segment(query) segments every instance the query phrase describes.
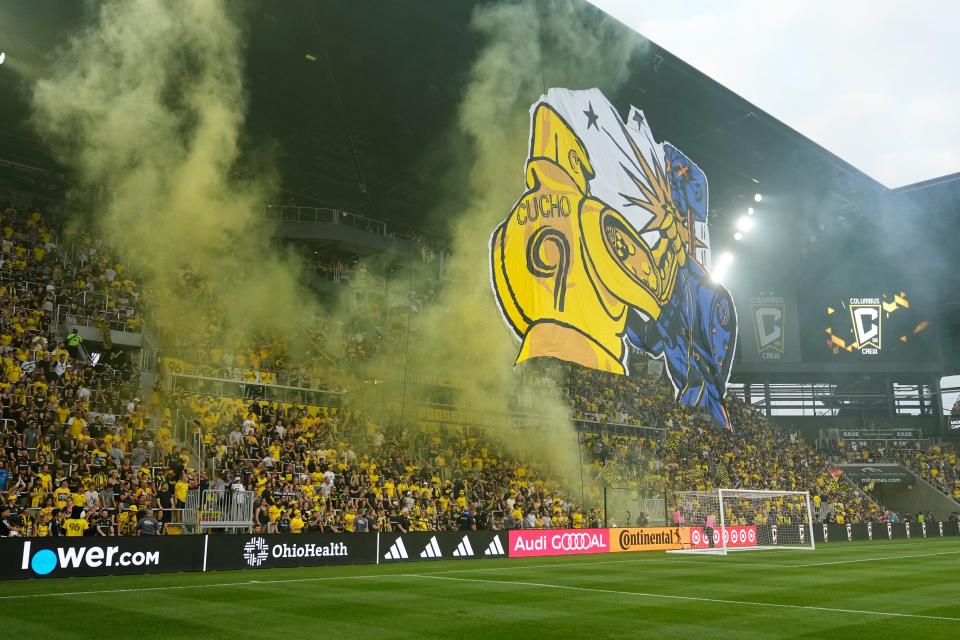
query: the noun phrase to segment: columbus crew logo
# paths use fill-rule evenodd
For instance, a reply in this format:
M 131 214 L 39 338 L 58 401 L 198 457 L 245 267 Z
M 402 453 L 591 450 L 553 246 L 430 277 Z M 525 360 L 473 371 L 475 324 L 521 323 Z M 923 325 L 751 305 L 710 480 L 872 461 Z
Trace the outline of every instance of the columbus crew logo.
M 259 567 L 269 556 L 269 546 L 263 537 L 253 537 L 243 546 L 243 558 L 250 567 Z
M 880 351 L 882 343 L 881 320 L 881 305 L 879 299 L 851 299 L 850 304 L 851 319 L 857 343 L 862 354 L 876 354 Z
M 765 359 L 779 359 L 784 352 L 784 331 L 785 309 L 783 298 L 775 297 L 752 298 L 752 306 L 755 335 L 758 353 Z

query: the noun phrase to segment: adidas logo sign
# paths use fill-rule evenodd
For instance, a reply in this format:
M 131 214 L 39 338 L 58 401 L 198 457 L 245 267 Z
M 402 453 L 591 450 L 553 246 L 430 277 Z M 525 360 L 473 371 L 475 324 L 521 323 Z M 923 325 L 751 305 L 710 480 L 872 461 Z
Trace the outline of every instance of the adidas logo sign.
M 408 554 L 401 538 L 398 538 L 384 556 L 384 560 L 393 560 L 408 559 Z
M 452 555 L 455 557 L 474 557 L 474 552 L 468 536 L 465 535 Z
M 493 538 L 484 553 L 485 556 L 499 556 L 505 554 L 503 547 L 500 541 L 499 534 Z
M 425 548 L 420 555 L 421 558 L 438 558 L 442 557 L 436 536 L 433 536 Z

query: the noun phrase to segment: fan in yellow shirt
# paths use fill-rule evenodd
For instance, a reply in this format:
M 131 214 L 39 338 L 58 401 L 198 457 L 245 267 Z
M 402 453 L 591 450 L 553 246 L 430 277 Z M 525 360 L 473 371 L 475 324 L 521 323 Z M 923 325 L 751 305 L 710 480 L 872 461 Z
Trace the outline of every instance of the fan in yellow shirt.
M 583 528 L 584 522 L 584 515 L 581 507 L 577 507 L 576 511 L 572 515 L 572 528 L 577 529 Z
M 344 523 L 344 527 L 345 531 L 351 533 L 355 531 L 356 508 L 352 506 L 348 508 L 347 514 L 346 512 L 343 517 Z
M 64 523 L 65 535 L 69 537 L 76 537 L 83 536 L 85 531 L 89 528 L 88 520 L 78 517 L 73 517 L 65 520 Z
M 175 483 L 174 488 L 174 492 L 176 500 L 180 503 L 185 504 L 187 498 L 187 494 L 189 486 L 185 479 L 181 478 Z
M 68 499 L 71 497 L 72 493 L 67 486 L 67 481 L 63 481 L 60 486 L 53 492 L 55 503 L 58 509 L 64 508 Z
M 290 520 L 290 532 L 294 534 L 299 534 L 303 532 L 304 526 L 304 521 L 301 516 L 299 510 L 295 511 L 293 516 Z

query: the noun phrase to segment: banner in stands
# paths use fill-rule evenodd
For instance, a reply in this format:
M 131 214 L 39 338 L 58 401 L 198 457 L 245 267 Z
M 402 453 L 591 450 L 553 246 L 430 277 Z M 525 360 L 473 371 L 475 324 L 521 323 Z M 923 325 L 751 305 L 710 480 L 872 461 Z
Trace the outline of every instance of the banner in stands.
M 686 155 L 668 142 L 656 142 L 643 110 L 631 106 L 625 120 L 599 89 L 575 90 L 552 88 L 530 108 L 530 140 L 524 173 L 525 190 L 489 239 L 491 280 L 500 313 L 521 344 L 516 362 L 547 356 L 618 374 L 627 374 L 628 344 L 662 360 L 678 401 L 707 412 L 726 427 L 731 427 L 723 403 L 736 345 L 737 317 L 732 296 L 717 280 L 732 259 L 726 254 L 711 264 L 708 183 L 704 172 Z
M 427 560 L 493 558 L 507 556 L 507 532 L 483 531 L 440 532 L 380 533 L 379 563 Z
M 243 368 L 194 364 L 177 358 L 169 357 L 161 358 L 161 363 L 166 373 L 190 375 L 223 379 L 223 378 L 253 384 L 276 384 L 278 375 L 274 372 Z
M 621 552 L 683 549 L 690 541 L 690 529 L 678 527 L 649 527 L 645 528 L 628 528 L 610 529 L 611 552 Z
M 294 534 L 209 536 L 206 570 L 313 566 L 376 563 L 377 534 L 371 533 L 350 535 L 330 534 Z
M 899 465 L 893 464 L 858 465 L 852 464 L 841 464 L 842 471 L 855 483 L 859 485 L 868 485 L 872 483 L 885 484 L 911 484 L 914 480 L 914 475 Z
M 844 440 L 879 440 L 902 439 L 918 439 L 922 437 L 922 430 L 918 428 L 881 428 L 877 429 L 838 429 L 838 437 Z
M 509 557 L 524 557 L 605 553 L 611 551 L 610 538 L 610 529 L 559 529 L 555 530 L 509 530 Z
M 115 575 L 189 571 L 201 570 L 204 553 L 204 538 L 200 536 L 176 536 L 166 537 L 144 536 L 140 537 L 100 537 L 3 539 L 0 543 L 0 579 Z
M 710 536 L 705 528 L 693 527 L 689 530 L 690 548 L 699 549 L 722 546 L 721 541 L 721 535 L 727 547 L 746 547 L 755 546 L 762 543 L 758 541 L 758 531 L 755 525 L 747 526 L 732 526 L 711 528 L 710 534 L 712 534 L 713 544 L 710 544 Z

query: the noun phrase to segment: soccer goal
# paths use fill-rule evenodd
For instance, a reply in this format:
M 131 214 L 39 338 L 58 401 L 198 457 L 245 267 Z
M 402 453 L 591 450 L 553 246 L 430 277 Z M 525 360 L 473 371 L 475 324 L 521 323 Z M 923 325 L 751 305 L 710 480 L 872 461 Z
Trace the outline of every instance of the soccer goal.
M 773 549 L 815 549 L 809 492 L 730 489 L 716 489 L 711 491 L 690 491 L 674 493 L 671 501 L 673 524 L 681 529 L 682 548 L 672 552 L 679 553 L 702 553 L 726 555 L 729 551 Z

